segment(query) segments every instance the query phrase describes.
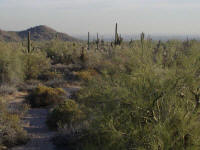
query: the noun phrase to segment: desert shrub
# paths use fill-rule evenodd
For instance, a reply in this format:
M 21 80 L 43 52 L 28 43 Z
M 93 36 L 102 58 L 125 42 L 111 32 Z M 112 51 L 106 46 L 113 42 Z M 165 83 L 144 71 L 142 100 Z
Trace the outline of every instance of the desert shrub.
M 0 61 L 0 82 L 3 83 L 16 83 L 20 81 L 24 78 L 23 71 L 23 63 L 21 57 L 22 54 L 21 53 L 19 49 L 19 47 L 15 49 L 15 47 L 13 45 L 5 43 L 0 42 L 0 54 L 1 52 Z
M 27 97 L 28 102 L 29 102 L 32 107 L 42 107 L 51 105 L 55 104 L 59 104 L 59 103 L 63 102 L 66 96 L 66 94 L 64 90 L 60 88 L 54 88 L 48 87 L 41 85 L 39 85 L 39 86 L 32 91 L 31 91 Z
M 81 49 L 77 47 L 72 45 L 71 43 L 63 42 L 57 40 L 53 40 L 48 43 L 48 44 L 43 47 L 45 48 L 43 48 L 45 52 L 46 52 L 48 57 L 53 61 L 53 64 L 59 64 L 57 63 L 65 64 L 69 64 L 74 63 L 78 61 L 78 56 L 79 58 L 80 53 L 78 49 Z
M 117 81 L 108 83 L 104 81 L 98 82 L 93 82 L 90 89 L 82 90 L 80 101 L 84 102 L 89 108 L 93 109 L 93 114 L 89 114 L 94 118 L 91 123 L 91 125 L 84 138 L 82 147 L 93 149 L 137 149 L 178 149 L 198 149 L 199 135 L 199 129 L 198 113 L 194 113 L 194 101 L 190 101 L 190 96 L 184 99 L 178 96 L 177 97 L 178 91 L 173 90 L 173 85 L 177 82 L 169 80 L 159 82 L 156 78 L 158 77 L 154 77 L 145 71 L 145 75 L 140 73 L 140 77 L 132 80 L 128 78 L 130 83 L 119 83 L 126 86 L 120 86 Z M 147 75 L 152 77 L 145 76 Z
M 47 58 L 45 53 L 40 51 L 34 51 L 30 53 L 25 53 L 23 59 L 24 63 L 24 67 L 25 79 L 31 80 L 29 79 L 37 79 L 39 76 L 40 75 L 46 72 L 47 72 L 50 67 L 50 60 Z
M 91 80 L 93 78 L 97 75 L 97 72 L 93 69 L 89 69 L 87 70 L 83 70 L 75 73 L 75 75 L 76 75 L 81 79 L 87 81 Z
M 21 124 L 23 124 L 22 123 L 19 116 L 18 115 L 9 113 L 5 104 L 1 101 L 0 104 L 0 149 L 4 147 L 5 148 L 6 148 L 22 144 L 24 144 L 28 141 L 28 137 L 26 132 L 24 130 Z
M 62 103 L 54 108 L 52 112 L 50 114 L 47 120 L 47 123 L 49 127 L 55 129 L 59 127 L 62 127 L 67 126 L 68 129 L 72 128 L 79 123 L 80 123 L 84 116 L 83 112 L 82 112 L 80 107 L 78 103 L 77 103 L 73 100 L 67 99 L 69 100 L 64 101 L 64 103 Z
M 93 69 L 100 65 L 105 59 L 104 58 L 106 57 L 105 53 L 102 52 L 102 53 L 99 51 L 85 51 L 84 54 L 84 62 L 81 63 L 82 67 L 86 69 Z
M 61 64 L 54 64 L 56 65 L 52 65 L 51 68 L 51 72 L 54 72 L 59 75 L 55 80 L 64 80 L 70 82 L 71 82 L 78 79 L 78 78 L 74 73 L 74 71 L 80 71 L 82 68 L 80 64 L 71 64 L 67 65 Z
M 182 50 L 181 42 L 171 42 L 163 43 L 162 47 L 158 50 L 156 62 L 153 58 L 154 52 L 154 45 L 145 41 L 145 46 L 141 47 L 140 42 L 131 48 L 122 48 L 118 47 L 112 51 L 110 55 L 101 64 L 97 65 L 101 76 L 97 78 L 93 78 L 84 83 L 85 87 L 78 93 L 76 101 L 81 105 L 86 106 L 88 111 L 86 118 L 89 124 L 78 136 L 73 137 L 72 142 L 68 137 L 66 143 L 74 145 L 74 149 L 95 150 L 125 150 L 129 149 L 168 150 L 182 150 L 199 149 L 200 138 L 199 137 L 200 131 L 198 127 L 200 124 L 198 117 L 200 104 L 199 101 L 199 72 L 200 54 L 197 46 L 192 45 L 188 53 Z M 82 108 L 81 111 L 86 112 Z
M 11 103 L 13 102 L 9 103 L 8 110 L 9 113 L 12 114 L 18 115 L 19 118 L 20 116 L 21 120 L 25 115 L 29 109 L 30 108 L 29 104 L 25 103 L 21 103 L 16 105 L 16 103 Z

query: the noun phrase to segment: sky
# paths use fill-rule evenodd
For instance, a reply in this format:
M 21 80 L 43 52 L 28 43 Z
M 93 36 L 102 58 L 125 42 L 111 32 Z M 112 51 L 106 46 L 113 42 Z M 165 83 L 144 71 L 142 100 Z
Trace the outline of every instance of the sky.
M 123 34 L 135 34 L 143 32 L 150 34 L 181 34 L 185 35 L 196 34 L 200 34 L 200 0 L 0 0 L 0 29 L 7 30 L 17 31 L 26 29 L 38 25 L 46 25 L 55 29 L 58 31 L 67 33 L 73 35 L 82 35 L 87 34 L 88 31 L 92 33 L 113 34 L 114 30 L 115 22 L 118 22 L 119 26 L 119 32 Z

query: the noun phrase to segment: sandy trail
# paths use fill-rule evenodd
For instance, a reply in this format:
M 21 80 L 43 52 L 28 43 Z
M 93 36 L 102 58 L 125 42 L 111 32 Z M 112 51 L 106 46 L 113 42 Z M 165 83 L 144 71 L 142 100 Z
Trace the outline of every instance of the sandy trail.
M 48 109 L 44 108 L 36 108 L 32 109 L 32 107 L 27 113 L 23 119 L 24 123 L 23 125 L 25 130 L 27 131 L 30 139 L 30 141 L 25 145 L 12 148 L 11 150 L 54 150 L 55 148 L 51 141 L 51 138 L 54 136 L 55 132 L 50 131 L 46 125 L 46 120 L 48 113 Z M 15 110 L 22 104 L 24 100 L 24 96 L 26 96 L 26 94 L 20 93 L 15 97 L 13 101 L 12 99 L 9 105 L 10 110 Z
M 45 122 L 48 114 L 48 110 L 46 109 L 30 109 L 27 114 L 24 118 L 24 127 L 25 129 L 28 133 L 30 140 L 26 145 L 18 147 L 12 148 L 12 150 L 54 150 L 55 148 L 51 141 L 51 139 L 54 135 L 55 133 L 50 131 L 47 127 Z
M 46 125 L 46 120 L 48 113 L 48 109 L 44 108 L 31 108 L 25 116 L 24 119 L 24 127 L 26 131 L 27 131 L 30 138 L 30 141 L 25 145 L 17 147 L 12 148 L 11 150 L 54 150 L 56 149 L 54 145 L 53 145 L 51 141 L 52 137 L 57 133 L 50 131 Z M 16 107 L 22 103 L 23 103 L 24 99 L 23 94 L 22 96 L 16 97 L 15 100 L 10 103 L 10 104 L 12 107 Z M 73 92 L 75 92 L 81 88 L 77 87 L 68 87 L 70 88 L 65 88 L 68 94 L 67 97 L 70 97 Z

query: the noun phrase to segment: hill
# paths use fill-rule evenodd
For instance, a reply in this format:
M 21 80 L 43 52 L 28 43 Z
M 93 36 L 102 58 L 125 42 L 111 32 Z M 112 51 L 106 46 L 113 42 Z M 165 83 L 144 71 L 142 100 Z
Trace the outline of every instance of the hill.
M 41 25 L 39 26 L 33 27 L 23 31 L 6 31 L 0 30 L 0 41 L 6 41 L 10 42 L 12 41 L 17 42 L 25 40 L 29 31 L 31 32 L 31 40 L 36 41 L 43 41 L 55 39 L 57 38 L 64 41 L 76 41 L 77 39 L 65 33 L 58 32 L 55 30 L 47 26 Z

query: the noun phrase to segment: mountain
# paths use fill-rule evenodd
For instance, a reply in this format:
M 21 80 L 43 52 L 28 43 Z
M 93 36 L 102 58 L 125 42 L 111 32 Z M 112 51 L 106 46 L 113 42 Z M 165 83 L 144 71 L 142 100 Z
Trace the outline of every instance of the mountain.
M 54 39 L 58 38 L 57 39 L 65 41 L 77 41 L 77 39 L 69 35 L 64 33 L 58 32 L 55 30 L 47 26 L 41 25 L 39 26 L 33 27 L 23 31 L 6 31 L 0 30 L 0 41 L 8 41 L 8 42 L 12 41 L 17 42 L 25 40 L 27 37 L 28 32 L 32 33 L 31 34 L 31 40 L 36 41 L 45 41 Z

